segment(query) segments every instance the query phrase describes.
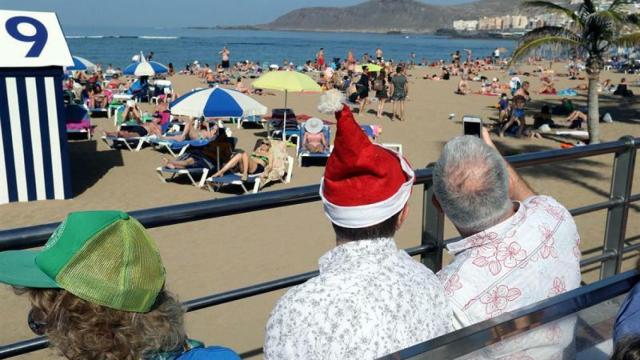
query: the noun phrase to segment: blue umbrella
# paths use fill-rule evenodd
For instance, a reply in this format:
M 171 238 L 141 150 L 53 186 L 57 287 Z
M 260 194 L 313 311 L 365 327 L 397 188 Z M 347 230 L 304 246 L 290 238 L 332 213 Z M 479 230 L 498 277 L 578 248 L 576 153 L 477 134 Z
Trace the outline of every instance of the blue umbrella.
M 153 76 L 157 74 L 168 73 L 168 68 L 164 65 L 154 61 L 147 61 L 141 54 L 141 61 L 132 63 L 123 70 L 123 74 L 127 75 L 144 76 Z
M 70 67 L 67 67 L 67 70 L 74 71 L 93 71 L 96 69 L 96 65 L 84 58 L 76 56 L 72 56 L 73 61 L 74 65 Z
M 237 91 L 218 87 L 214 88 L 195 90 L 180 97 L 170 104 L 171 113 L 174 115 L 197 117 L 236 117 L 240 118 L 255 115 L 265 115 L 267 111 L 266 107 L 247 95 Z

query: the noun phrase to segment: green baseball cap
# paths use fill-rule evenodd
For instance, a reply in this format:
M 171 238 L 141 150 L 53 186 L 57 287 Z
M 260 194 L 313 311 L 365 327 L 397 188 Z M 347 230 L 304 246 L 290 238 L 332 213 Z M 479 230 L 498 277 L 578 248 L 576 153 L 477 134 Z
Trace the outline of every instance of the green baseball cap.
M 19 287 L 34 288 L 61 288 L 87 301 L 118 310 L 134 312 L 148 312 L 152 307 L 165 282 L 165 272 L 157 246 L 145 229 L 138 221 L 121 211 L 88 211 L 70 213 L 50 237 L 42 250 L 8 251 L 0 252 L 0 282 Z

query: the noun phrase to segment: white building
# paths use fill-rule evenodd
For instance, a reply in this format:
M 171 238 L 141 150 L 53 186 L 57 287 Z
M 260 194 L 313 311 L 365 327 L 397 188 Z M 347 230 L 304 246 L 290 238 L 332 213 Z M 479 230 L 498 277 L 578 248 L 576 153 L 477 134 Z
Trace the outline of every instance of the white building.
M 476 31 L 478 28 L 478 20 L 456 20 L 453 22 L 453 26 L 454 30 L 459 31 Z

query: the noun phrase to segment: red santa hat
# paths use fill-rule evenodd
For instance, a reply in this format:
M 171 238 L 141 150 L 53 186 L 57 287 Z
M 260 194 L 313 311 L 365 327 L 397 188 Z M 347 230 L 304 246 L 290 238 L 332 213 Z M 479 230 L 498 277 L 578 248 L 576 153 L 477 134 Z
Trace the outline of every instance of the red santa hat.
M 363 228 L 382 223 L 403 209 L 410 196 L 415 178 L 414 172 L 408 162 L 398 153 L 371 142 L 355 120 L 348 106 L 343 104 L 344 98 L 341 94 L 329 90 L 323 97 L 319 110 L 326 112 L 334 111 L 337 119 L 337 132 L 332 153 L 328 161 L 320 187 L 320 195 L 323 202 L 325 214 L 336 225 L 347 228 Z

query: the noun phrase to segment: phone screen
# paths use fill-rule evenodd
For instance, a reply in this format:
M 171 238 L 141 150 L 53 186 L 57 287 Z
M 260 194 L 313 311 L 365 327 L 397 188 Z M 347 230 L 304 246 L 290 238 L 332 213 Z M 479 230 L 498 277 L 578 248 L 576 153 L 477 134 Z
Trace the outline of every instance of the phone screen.
M 481 123 L 479 122 L 472 122 L 465 121 L 463 124 L 464 131 L 464 135 L 469 135 L 476 136 L 480 137 L 481 133 Z

